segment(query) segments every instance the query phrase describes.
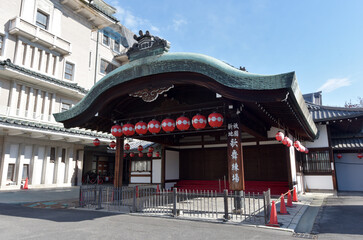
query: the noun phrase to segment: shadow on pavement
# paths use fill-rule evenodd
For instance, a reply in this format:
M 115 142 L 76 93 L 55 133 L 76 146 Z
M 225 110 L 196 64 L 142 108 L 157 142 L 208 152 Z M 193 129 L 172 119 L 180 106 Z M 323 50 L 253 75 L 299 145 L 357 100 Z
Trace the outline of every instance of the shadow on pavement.
M 15 204 L 0 204 L 0 215 L 12 217 L 33 218 L 47 220 L 57 222 L 77 222 L 89 220 L 116 215 L 121 215 L 122 213 L 99 212 L 93 211 L 76 210 L 72 209 L 73 210 L 63 209 L 49 209 L 31 208 L 22 206 L 18 204 L 14 205 Z
M 353 194 L 349 196 L 345 195 L 337 197 L 329 197 L 323 209 L 321 217 L 319 221 L 319 228 L 318 230 L 320 234 L 324 233 L 343 234 L 347 234 L 362 235 L 363 240 L 363 197 L 355 197 L 358 196 Z

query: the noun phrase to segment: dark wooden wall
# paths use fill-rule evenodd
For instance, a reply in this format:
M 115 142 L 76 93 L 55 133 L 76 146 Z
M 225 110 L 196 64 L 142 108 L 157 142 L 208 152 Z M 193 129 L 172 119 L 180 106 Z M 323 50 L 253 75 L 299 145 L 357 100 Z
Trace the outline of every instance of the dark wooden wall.
M 204 149 L 196 149 L 180 150 L 180 179 L 189 180 L 216 180 L 220 179 L 222 180 L 224 176 L 228 179 L 227 158 L 227 148 L 208 148 Z
M 263 145 L 259 146 L 247 146 L 243 147 L 245 176 L 245 181 L 288 181 L 288 172 L 286 156 L 286 147 L 283 145 Z M 214 180 L 223 179 L 224 175 L 228 180 L 227 157 L 227 148 L 207 148 L 205 149 L 189 149 L 180 151 L 180 179 L 187 180 Z
M 248 146 L 243 147 L 244 156 L 245 178 L 246 181 L 288 181 L 288 172 L 286 156 L 286 146 L 282 145 L 270 145 Z

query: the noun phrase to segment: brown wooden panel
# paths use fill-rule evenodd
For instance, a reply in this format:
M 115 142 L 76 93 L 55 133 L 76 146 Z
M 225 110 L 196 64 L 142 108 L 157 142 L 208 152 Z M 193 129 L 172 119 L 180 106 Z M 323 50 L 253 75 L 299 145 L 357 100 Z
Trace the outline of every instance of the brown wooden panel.
M 228 174 L 227 165 L 227 157 L 226 148 L 210 148 L 206 149 L 196 149 L 180 150 L 180 178 L 186 180 L 216 180 L 221 179 Z
M 245 179 L 248 181 L 288 181 L 288 169 L 286 165 L 285 145 L 261 145 L 259 146 L 248 146 L 244 147 L 244 157 Z

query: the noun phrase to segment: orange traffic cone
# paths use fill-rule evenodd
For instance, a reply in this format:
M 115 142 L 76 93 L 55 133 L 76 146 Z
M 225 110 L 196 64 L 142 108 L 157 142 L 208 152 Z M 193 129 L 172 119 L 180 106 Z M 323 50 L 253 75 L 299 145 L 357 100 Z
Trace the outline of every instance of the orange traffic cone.
M 279 227 L 279 225 L 277 219 L 277 213 L 275 203 L 275 201 L 272 201 L 271 211 L 270 216 L 270 220 L 268 224 L 266 225 L 269 226 Z
M 140 197 L 139 196 L 139 189 L 137 185 L 135 189 L 136 193 L 136 198 Z
M 287 202 L 286 206 L 289 207 L 294 207 L 292 201 L 291 191 L 289 189 L 288 194 Z
M 285 203 L 284 196 L 285 195 L 281 194 L 280 203 L 280 210 L 279 214 L 286 215 L 290 214 L 287 212 L 287 211 Z
M 296 187 L 294 187 L 293 196 L 293 202 L 298 202 L 297 192 Z
M 157 186 L 156 192 L 159 193 L 160 192 L 159 183 Z
M 25 183 L 23 187 L 24 190 L 27 190 L 28 188 L 28 178 L 26 178 Z

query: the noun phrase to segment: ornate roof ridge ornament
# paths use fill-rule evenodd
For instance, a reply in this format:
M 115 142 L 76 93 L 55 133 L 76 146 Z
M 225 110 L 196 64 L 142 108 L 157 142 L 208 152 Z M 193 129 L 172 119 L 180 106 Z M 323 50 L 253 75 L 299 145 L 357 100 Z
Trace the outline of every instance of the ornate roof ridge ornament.
M 171 85 L 171 86 L 156 88 L 158 89 L 152 89 L 151 87 L 143 89 L 139 91 L 129 94 L 129 96 L 138 97 L 142 98 L 143 101 L 147 102 L 151 102 L 157 99 L 159 95 L 170 90 L 170 89 L 174 87 L 174 85 Z
M 128 49 L 127 53 L 126 53 L 130 61 L 149 56 L 159 55 L 169 51 L 170 47 L 170 43 L 168 41 L 152 35 L 147 30 L 145 34 L 140 30 L 139 32 L 139 36 L 138 37 L 135 33 L 134 38 L 137 42 L 138 43 L 134 43 L 132 47 Z

